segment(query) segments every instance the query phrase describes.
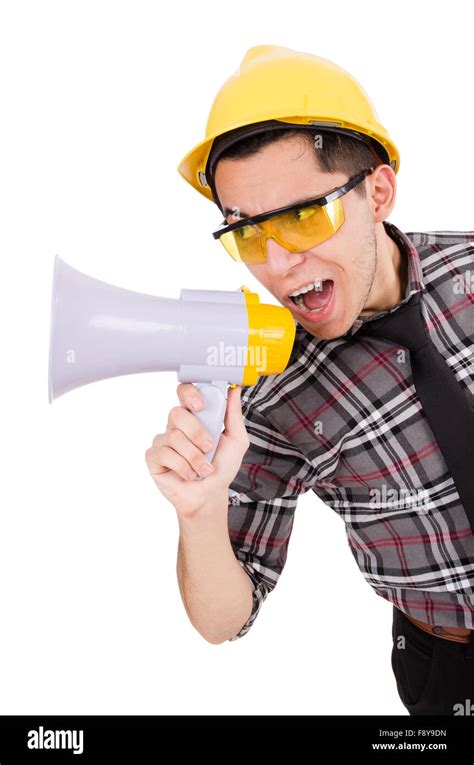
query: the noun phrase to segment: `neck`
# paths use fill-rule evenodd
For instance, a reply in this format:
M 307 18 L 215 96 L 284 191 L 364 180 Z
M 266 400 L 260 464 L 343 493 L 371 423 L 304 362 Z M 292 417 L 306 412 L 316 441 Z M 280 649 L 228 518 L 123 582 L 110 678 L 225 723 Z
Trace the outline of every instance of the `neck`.
M 379 312 L 393 309 L 405 297 L 408 281 L 408 266 L 406 253 L 401 251 L 397 244 L 387 233 L 382 223 L 376 225 L 376 270 L 372 288 L 362 312 L 361 316 L 369 316 Z

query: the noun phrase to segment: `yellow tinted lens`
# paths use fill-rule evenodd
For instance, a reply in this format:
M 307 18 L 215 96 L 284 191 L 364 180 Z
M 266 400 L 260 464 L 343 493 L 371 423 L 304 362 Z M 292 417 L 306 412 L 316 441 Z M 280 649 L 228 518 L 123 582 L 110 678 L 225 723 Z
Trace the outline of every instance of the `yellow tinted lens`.
M 256 235 L 255 227 L 250 225 L 245 225 L 234 230 L 234 235 L 237 240 L 247 240 Z
M 231 256 L 236 262 L 241 260 L 236 240 L 235 240 L 233 232 L 227 232 L 220 236 L 219 240 Z
M 273 232 L 275 236 L 296 251 L 303 251 L 311 248 L 333 236 L 344 221 L 344 214 L 342 202 L 339 198 L 323 206 L 317 205 L 298 209 L 266 221 L 263 225 L 268 233 Z
M 302 208 L 295 211 L 295 215 L 296 221 L 301 221 L 306 219 L 314 215 L 316 211 L 317 207 L 315 205 L 310 207 Z
M 335 234 L 344 221 L 343 201 L 339 198 L 325 205 L 317 205 L 300 208 L 274 217 L 255 225 L 246 225 L 221 235 L 220 240 L 225 248 L 234 260 L 244 262 L 248 264 L 265 262 L 266 258 L 266 238 L 273 238 L 289 250 L 295 252 L 308 250 L 327 240 Z
M 262 248 L 261 239 L 261 231 L 257 225 L 245 225 L 222 235 L 220 239 L 225 248 L 234 260 L 249 263 L 257 263 L 265 260 Z

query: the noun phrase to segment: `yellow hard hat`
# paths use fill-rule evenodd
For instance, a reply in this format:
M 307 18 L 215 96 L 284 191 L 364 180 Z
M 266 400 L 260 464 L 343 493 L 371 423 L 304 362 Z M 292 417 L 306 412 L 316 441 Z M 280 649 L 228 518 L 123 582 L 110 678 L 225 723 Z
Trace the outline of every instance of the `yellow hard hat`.
M 205 138 L 186 154 L 176 168 L 183 178 L 208 199 L 214 202 L 213 183 L 206 176 L 206 167 L 215 139 L 219 139 L 221 150 L 243 136 L 273 127 L 279 129 L 293 127 L 310 128 L 343 133 L 364 141 L 371 147 L 381 162 L 388 164 L 397 172 L 400 164 L 399 151 L 380 122 L 374 108 L 366 93 L 354 77 L 335 63 L 315 55 L 272 45 L 262 45 L 249 48 L 239 67 L 223 85 L 215 97 L 207 122 Z

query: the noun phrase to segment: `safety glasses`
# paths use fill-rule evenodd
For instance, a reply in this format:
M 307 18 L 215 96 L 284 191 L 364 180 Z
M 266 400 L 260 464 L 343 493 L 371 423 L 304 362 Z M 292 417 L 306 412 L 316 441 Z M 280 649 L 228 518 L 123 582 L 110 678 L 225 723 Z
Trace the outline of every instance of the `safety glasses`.
M 341 197 L 361 182 L 375 168 L 369 168 L 350 178 L 347 183 L 324 196 L 280 208 L 229 224 L 224 220 L 220 227 L 213 233 L 213 237 L 220 240 L 226 250 L 234 260 L 248 264 L 261 263 L 266 261 L 266 240 L 272 238 L 291 252 L 298 252 L 310 249 L 332 237 L 344 222 L 344 212 Z

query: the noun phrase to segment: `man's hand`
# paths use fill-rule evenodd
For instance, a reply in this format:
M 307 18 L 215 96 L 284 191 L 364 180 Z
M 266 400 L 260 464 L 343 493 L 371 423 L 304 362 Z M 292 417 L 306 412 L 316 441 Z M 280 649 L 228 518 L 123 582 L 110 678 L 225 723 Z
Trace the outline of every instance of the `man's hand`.
M 200 423 L 194 413 L 203 407 L 204 403 L 202 396 L 195 386 L 189 383 L 181 383 L 177 388 L 180 405 L 173 408 L 169 414 L 166 432 L 156 435 L 150 448 L 146 451 L 145 459 L 151 475 L 160 491 L 174 506 L 179 516 L 189 516 L 212 504 L 212 499 L 216 494 L 225 495 L 239 469 L 249 445 L 249 440 L 241 410 L 240 387 L 229 388 L 224 427 L 212 464 L 206 458 L 206 451 L 210 451 L 213 445 L 210 436 Z M 194 480 L 198 474 L 204 480 Z

